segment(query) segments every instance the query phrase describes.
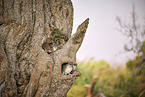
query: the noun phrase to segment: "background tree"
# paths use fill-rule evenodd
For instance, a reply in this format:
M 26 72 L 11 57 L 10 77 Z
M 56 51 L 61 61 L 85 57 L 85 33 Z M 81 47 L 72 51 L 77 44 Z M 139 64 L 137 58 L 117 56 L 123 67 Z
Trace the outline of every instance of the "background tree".
M 119 22 L 120 27 L 119 31 L 123 33 L 126 37 L 128 41 L 127 42 L 124 47 L 126 51 L 132 51 L 136 54 L 138 55 L 133 59 L 135 60 L 131 60 L 126 63 L 127 70 L 128 69 L 132 72 L 133 78 L 135 75 L 135 80 L 140 80 L 140 83 L 138 83 L 139 88 L 138 92 L 139 90 L 140 94 L 139 97 L 141 97 L 145 95 L 145 89 L 144 91 L 145 87 L 145 24 L 138 23 L 136 16 L 135 8 L 133 4 L 133 8 L 131 16 L 131 22 L 127 24 L 123 23 L 122 22 L 120 18 L 118 16 L 117 18 L 118 24 Z M 133 83 L 133 80 L 132 81 Z
M 129 52 L 130 51 L 134 52 L 136 55 L 137 53 L 136 62 L 128 62 L 127 67 L 131 69 L 132 67 L 132 69 L 140 67 L 138 68 L 145 68 L 142 63 L 144 63 L 145 59 L 145 24 L 142 24 L 138 22 L 136 16 L 137 16 L 135 11 L 135 7 L 133 3 L 133 9 L 131 15 L 131 22 L 130 22 L 126 24 L 127 23 L 122 23 L 122 19 L 121 21 L 120 17 L 118 17 L 116 18 L 118 22 L 120 27 L 119 30 L 127 39 L 126 39 L 127 41 L 125 45 L 124 46 L 125 50 Z M 133 63 L 137 65 L 135 65 L 131 64 Z
M 124 46 L 125 50 L 128 51 L 132 51 L 137 54 L 139 54 L 139 53 L 141 49 L 141 47 L 145 39 L 145 24 L 142 24 L 138 22 L 137 17 L 135 10 L 135 7 L 133 3 L 133 6 L 131 16 L 131 21 L 128 23 L 126 23 L 122 22 L 121 18 L 120 17 L 116 17 L 116 18 L 118 22 L 120 27 L 117 29 L 127 38 L 126 40 L 126 44 Z
M 0 0 L 0 75 L 0 83 L 1 85 L 4 81 L 6 85 L 2 91 L 2 96 L 5 97 L 61 97 L 65 97 L 67 92 L 71 87 L 75 79 L 81 73 L 74 71 L 77 70 L 73 68 L 71 74 L 63 74 L 63 65 L 68 65 L 66 64 L 72 63 L 72 69 L 76 64 L 76 53 L 80 46 L 82 42 L 83 38 L 85 34 L 89 19 L 83 22 L 78 28 L 75 34 L 71 36 L 73 21 L 73 8 L 71 0 Z

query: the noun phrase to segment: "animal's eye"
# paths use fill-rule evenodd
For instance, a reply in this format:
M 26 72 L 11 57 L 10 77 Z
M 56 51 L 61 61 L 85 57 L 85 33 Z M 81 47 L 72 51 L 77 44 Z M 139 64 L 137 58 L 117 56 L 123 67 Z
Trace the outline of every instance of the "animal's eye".
M 63 63 L 61 66 L 61 73 L 65 75 L 66 71 L 66 69 L 70 68 L 72 65 L 71 63 L 73 62 L 65 62 L 67 63 Z M 70 70 L 70 72 L 71 72 L 71 71 Z M 67 71 L 67 73 L 68 73 L 68 72 Z
M 65 62 L 67 63 L 63 63 L 61 66 L 61 72 L 63 75 L 67 75 L 72 74 L 75 70 L 76 72 L 76 66 L 78 65 L 72 62 Z

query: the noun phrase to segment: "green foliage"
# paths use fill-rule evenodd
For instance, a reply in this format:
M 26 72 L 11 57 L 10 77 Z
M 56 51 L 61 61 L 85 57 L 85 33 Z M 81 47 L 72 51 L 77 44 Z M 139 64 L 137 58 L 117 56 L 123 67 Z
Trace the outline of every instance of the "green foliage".
M 133 60 L 128 61 L 126 65 L 126 67 L 130 70 L 134 71 L 137 70 L 138 66 L 139 67 L 145 66 L 145 62 L 142 60 L 145 60 L 145 41 L 144 41 L 141 47 L 139 53 L 141 54 L 137 56 L 135 56 L 137 57 Z
M 81 76 L 76 79 L 75 82 L 70 90 L 67 95 L 69 97 L 84 97 L 86 93 L 86 91 L 84 87 L 84 85 L 89 84 L 91 84 L 93 76 L 96 75 L 98 76 L 98 81 L 97 79 L 96 85 L 94 91 L 96 94 L 100 88 L 105 95 L 107 96 L 105 97 L 138 97 L 139 95 L 143 90 L 142 91 L 143 87 L 141 82 L 142 80 L 143 79 L 139 76 L 136 77 L 132 76 L 132 72 L 130 72 L 125 68 L 119 68 L 115 69 L 111 67 L 110 67 L 108 63 L 102 60 L 100 61 L 90 61 L 86 63 L 80 62 L 79 61 L 78 70 L 79 71 L 81 72 Z M 143 97 L 142 95 L 141 97 Z
M 134 80 L 138 80 L 138 83 L 135 84 L 138 84 L 137 88 L 138 86 L 138 91 L 145 91 L 145 41 L 144 41 L 139 52 L 141 54 L 137 56 L 136 57 L 134 60 L 129 60 L 131 61 L 127 62 L 126 66 L 127 68 L 131 73 L 133 77 L 131 78 Z M 145 97 L 145 92 L 144 95 Z
M 143 56 L 145 56 L 145 40 L 142 44 L 141 48 L 139 52 L 142 52 Z

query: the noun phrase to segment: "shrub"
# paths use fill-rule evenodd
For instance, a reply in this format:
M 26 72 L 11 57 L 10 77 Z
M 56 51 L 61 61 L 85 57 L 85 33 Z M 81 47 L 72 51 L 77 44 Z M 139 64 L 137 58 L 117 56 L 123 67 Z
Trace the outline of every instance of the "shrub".
M 105 97 L 138 97 L 139 95 L 142 91 L 142 89 L 140 85 L 142 85 L 140 81 L 141 81 L 142 78 L 140 77 L 133 77 L 131 73 L 125 67 L 123 68 L 119 68 L 115 69 L 111 67 L 110 67 L 108 63 L 102 60 L 100 61 L 90 61 L 85 63 L 81 62 L 80 61 L 78 67 L 78 71 L 82 72 L 81 73 L 81 76 L 76 79 L 74 84 L 70 90 L 67 95 L 69 97 L 84 97 L 86 93 L 84 86 L 84 85 L 89 84 L 91 84 L 93 75 L 97 75 L 98 77 L 98 79 L 96 85 L 93 91 L 97 93 L 99 89 L 107 96 Z

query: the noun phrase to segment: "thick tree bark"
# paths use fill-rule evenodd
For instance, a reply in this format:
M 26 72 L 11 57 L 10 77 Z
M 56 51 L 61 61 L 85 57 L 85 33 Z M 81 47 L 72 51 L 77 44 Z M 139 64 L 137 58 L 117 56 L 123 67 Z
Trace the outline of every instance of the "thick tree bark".
M 67 92 L 71 87 L 74 82 L 75 78 L 81 73 L 76 71 L 76 69 L 72 70 L 74 72 L 67 74 L 62 73 L 63 68 L 63 64 L 71 63 L 76 66 L 76 53 L 80 46 L 83 40 L 87 27 L 89 19 L 86 19 L 78 28 L 76 33 L 72 37 L 71 34 L 73 23 L 73 8 L 71 0 L 0 0 L 0 85 L 4 82 L 6 83 L 6 87 L 3 88 L 2 93 L 2 97 L 61 97 L 65 97 Z

